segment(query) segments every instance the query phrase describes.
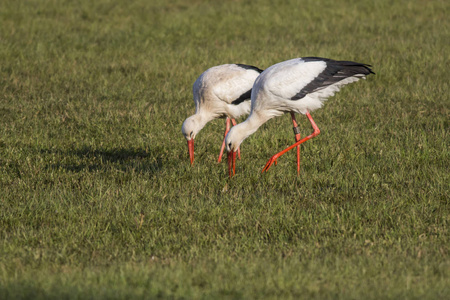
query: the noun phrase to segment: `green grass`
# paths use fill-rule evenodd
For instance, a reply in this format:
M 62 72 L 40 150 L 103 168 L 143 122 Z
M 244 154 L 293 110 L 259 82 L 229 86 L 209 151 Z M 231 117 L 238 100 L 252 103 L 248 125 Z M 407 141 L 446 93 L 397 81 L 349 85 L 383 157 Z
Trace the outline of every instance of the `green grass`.
M 96 1 L 8 0 L 0 2 L 0 299 L 74 299 L 131 298 L 212 299 L 443 299 L 450 295 L 449 112 L 450 6 L 447 1 L 222 1 L 176 0 Z M 376 75 L 346 87 L 312 115 L 322 134 L 302 145 L 301 176 L 296 176 L 294 152 L 285 155 L 265 175 L 260 172 L 268 158 L 294 141 L 289 115 L 269 121 L 241 145 L 243 159 L 237 162 L 237 175 L 229 180 L 226 163 L 216 164 L 225 122 L 214 120 L 201 131 L 196 140 L 196 161 L 191 168 L 180 124 L 195 110 L 190 89 L 197 76 L 209 67 L 225 63 L 244 63 L 266 68 L 275 63 L 300 56 L 319 56 L 373 64 Z M 299 115 L 303 136 L 312 132 L 308 121 Z

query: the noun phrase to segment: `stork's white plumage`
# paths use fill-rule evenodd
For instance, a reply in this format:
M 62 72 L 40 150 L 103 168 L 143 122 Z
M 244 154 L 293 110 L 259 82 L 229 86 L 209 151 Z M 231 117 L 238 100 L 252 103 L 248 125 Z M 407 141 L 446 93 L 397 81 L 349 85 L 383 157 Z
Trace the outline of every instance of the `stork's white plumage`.
M 193 93 L 196 109 L 195 114 L 186 119 L 182 126 L 182 132 L 187 140 L 191 163 L 192 164 L 194 160 L 194 138 L 203 127 L 210 121 L 217 118 L 226 118 L 226 129 L 222 146 L 218 161 L 220 162 L 225 146 L 225 138 L 230 128 L 230 118 L 234 126 L 236 124 L 235 119 L 250 112 L 251 103 L 250 102 L 251 90 L 255 80 L 260 74 L 263 71 L 254 66 L 239 64 L 225 64 L 210 68 L 200 75 L 193 85 Z
M 263 172 L 268 170 L 272 164 L 277 162 L 278 157 L 297 146 L 297 169 L 299 173 L 300 161 L 299 145 L 309 139 L 318 135 L 320 131 L 309 113 L 320 108 L 325 100 L 334 95 L 342 86 L 358 80 L 374 72 L 370 69 L 370 65 L 348 61 L 337 61 L 329 59 L 316 57 L 306 57 L 293 59 L 276 64 L 266 69 L 256 80 L 253 87 L 251 97 L 251 111 L 249 117 L 243 122 L 232 128 L 226 137 L 230 178 L 235 172 L 235 152 L 243 140 L 255 132 L 263 124 L 272 118 L 290 112 L 294 126 L 294 132 L 296 136 L 296 143 L 273 156 L 263 168 Z M 294 113 L 306 114 L 314 130 L 312 134 L 301 140 Z

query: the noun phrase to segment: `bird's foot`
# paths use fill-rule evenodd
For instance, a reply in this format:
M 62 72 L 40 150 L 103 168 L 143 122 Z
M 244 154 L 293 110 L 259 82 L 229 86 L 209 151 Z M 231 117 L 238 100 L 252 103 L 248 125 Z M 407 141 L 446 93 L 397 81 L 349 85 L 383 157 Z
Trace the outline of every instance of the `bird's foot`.
M 262 173 L 266 171 L 267 172 L 270 167 L 275 163 L 276 166 L 277 164 L 277 160 L 279 156 L 277 154 L 273 156 L 272 156 L 266 164 L 262 171 Z

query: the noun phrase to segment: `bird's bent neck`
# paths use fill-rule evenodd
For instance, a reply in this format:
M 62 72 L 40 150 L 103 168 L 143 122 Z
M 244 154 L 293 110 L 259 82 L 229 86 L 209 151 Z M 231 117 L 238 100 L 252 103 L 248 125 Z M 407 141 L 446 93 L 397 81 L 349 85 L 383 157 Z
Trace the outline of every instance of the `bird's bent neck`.
M 243 122 L 233 127 L 233 128 L 236 132 L 237 139 L 236 139 L 238 148 L 242 141 L 244 140 L 249 136 L 255 132 L 257 131 L 257 129 L 267 120 L 263 120 L 259 115 L 259 114 L 252 112 L 248 118 Z
M 233 118 L 237 118 L 243 115 L 248 114 L 249 114 L 251 106 L 251 104 L 249 100 L 245 101 L 243 101 L 243 102 L 237 105 L 233 105 L 233 104 L 227 106 L 227 113 L 229 117 Z
M 204 127 L 207 123 L 215 119 L 217 117 L 209 112 L 202 110 L 198 111 L 192 117 L 196 119 L 197 123 L 201 126 L 200 129 Z

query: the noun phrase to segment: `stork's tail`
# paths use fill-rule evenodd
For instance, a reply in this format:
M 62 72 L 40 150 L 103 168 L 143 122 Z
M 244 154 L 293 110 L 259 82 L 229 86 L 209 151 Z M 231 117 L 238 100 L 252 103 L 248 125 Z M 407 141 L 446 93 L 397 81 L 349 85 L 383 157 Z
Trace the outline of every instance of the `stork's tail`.
M 349 61 L 336 61 L 335 64 L 341 66 L 342 69 L 339 71 L 347 73 L 349 76 L 359 75 L 357 74 L 366 76 L 371 74 L 375 74 L 371 68 L 372 66 L 368 64 Z

